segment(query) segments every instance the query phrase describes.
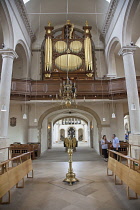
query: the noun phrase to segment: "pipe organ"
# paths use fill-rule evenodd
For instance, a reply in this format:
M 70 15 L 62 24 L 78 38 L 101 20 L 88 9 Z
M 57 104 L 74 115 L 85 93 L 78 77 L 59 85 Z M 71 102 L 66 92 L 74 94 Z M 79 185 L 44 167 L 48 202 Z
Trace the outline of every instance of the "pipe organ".
M 92 27 L 88 25 L 87 20 L 85 26 L 83 26 L 83 30 L 81 30 L 77 28 L 68 20 L 66 24 L 62 27 L 54 30 L 54 27 L 49 23 L 48 22 L 48 26 L 45 27 L 46 32 L 45 35 L 45 39 L 43 42 L 41 51 L 42 53 L 41 60 L 42 58 L 42 79 L 47 79 L 51 77 L 52 79 L 56 79 L 60 78 L 65 79 L 68 72 L 70 78 L 80 79 L 91 78 L 93 79 L 95 75 L 95 60 L 94 45 L 91 38 L 91 34 L 90 32 L 92 28 Z

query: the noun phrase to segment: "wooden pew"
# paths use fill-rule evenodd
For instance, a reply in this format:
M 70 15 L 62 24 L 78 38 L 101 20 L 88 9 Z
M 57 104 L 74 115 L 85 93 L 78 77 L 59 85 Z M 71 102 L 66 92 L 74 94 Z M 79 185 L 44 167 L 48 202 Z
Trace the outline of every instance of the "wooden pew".
M 10 193 L 11 188 L 15 186 L 15 184 L 17 188 L 23 188 L 24 186 L 24 178 L 27 174 L 27 178 L 33 178 L 33 170 L 31 156 L 31 152 L 27 152 L 29 153 L 26 153 L 8 160 L 1 163 L 0 164 L 1 175 L 0 176 L 0 198 L 1 204 L 6 204 L 10 203 L 11 198 Z M 8 200 L 7 202 L 3 202 L 2 200 L 3 196 L 7 193 L 8 193 Z M 32 176 L 30 177 L 28 176 L 29 172 L 32 172 Z M 22 179 L 22 184 L 20 187 L 18 184 Z
M 138 199 L 138 195 L 140 195 L 140 161 L 124 155 L 118 152 L 111 150 L 109 150 L 109 154 L 107 170 L 107 175 L 109 176 L 113 176 L 114 173 L 115 177 L 115 184 L 118 185 L 123 184 L 123 181 L 127 186 L 127 195 L 128 199 Z M 133 190 L 134 191 L 136 196 L 134 197 L 130 197 L 130 194 L 129 189 Z M 118 155 L 117 156 L 117 160 L 113 158 L 114 154 Z M 117 182 L 117 178 L 118 176 L 121 181 L 120 183 Z M 112 172 L 112 174 L 109 174 L 109 170 L 113 171 Z
M 40 144 L 30 143 L 31 144 L 27 143 L 29 144 L 11 144 L 9 149 L 11 150 L 11 156 L 14 157 L 15 157 L 24 153 L 31 152 L 32 150 L 31 158 L 34 159 L 40 156 Z

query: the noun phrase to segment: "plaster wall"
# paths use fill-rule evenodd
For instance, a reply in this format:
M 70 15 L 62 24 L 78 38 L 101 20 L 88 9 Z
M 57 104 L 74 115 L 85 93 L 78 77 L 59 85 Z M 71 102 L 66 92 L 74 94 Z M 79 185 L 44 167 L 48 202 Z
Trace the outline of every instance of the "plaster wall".
M 23 117 L 24 107 L 21 105 L 16 105 L 12 106 L 11 104 L 10 108 L 9 123 L 8 133 L 9 143 L 10 144 L 14 142 L 27 143 L 28 141 L 28 119 L 23 119 Z M 10 119 L 11 117 L 15 117 L 16 119 L 16 125 L 15 127 L 11 127 L 10 124 Z M 27 114 L 28 116 L 28 113 Z
M 107 70 L 106 66 L 105 59 L 104 51 L 95 51 L 95 56 L 97 60 L 96 61 L 97 73 L 97 77 L 102 77 L 107 74 Z
M 38 118 L 36 119 L 39 120 L 40 116 L 47 110 L 53 107 L 51 103 L 45 104 L 46 103 L 43 104 L 37 104 L 36 109 L 36 117 L 35 114 L 35 105 L 33 104 L 28 105 L 29 109 L 29 111 L 28 120 L 24 120 L 22 119 L 24 110 L 24 106 L 20 105 L 14 105 L 12 104 L 10 108 L 10 117 L 16 117 L 17 119 L 17 126 L 15 127 L 10 127 L 9 125 L 9 138 L 11 143 L 15 141 L 20 141 L 21 143 L 32 142 L 38 142 L 39 140 L 39 135 L 41 135 L 41 140 L 42 152 L 46 150 L 47 148 L 47 117 L 44 118 L 42 125 L 41 133 L 39 133 L 38 127 L 38 123 L 34 123 L 34 118 Z M 94 117 L 93 118 L 93 145 L 95 149 L 95 150 L 99 152 L 99 136 L 106 135 L 109 140 L 110 140 L 113 133 L 116 133 L 120 140 L 124 140 L 124 113 L 128 112 L 127 106 L 125 103 L 119 104 L 121 103 L 114 104 L 114 110 L 116 114 L 116 118 L 114 119 L 111 118 L 112 112 L 112 108 L 110 104 L 108 103 L 104 105 L 104 118 L 105 116 L 106 120 L 104 123 L 102 119 L 103 117 L 103 107 L 102 103 L 100 104 L 96 104 L 92 102 L 93 103 L 84 103 L 86 107 L 88 107 L 93 110 L 97 113 L 101 121 L 101 125 L 97 125 L 97 123 Z M 86 138 L 89 134 L 88 130 L 90 129 L 87 125 L 84 130 L 88 132 L 85 135 Z M 54 134 L 52 139 L 59 138 L 59 135 Z M 57 129 L 54 125 L 53 130 Z M 58 129 L 64 128 L 64 126 L 63 126 Z M 72 125 L 67 126 L 71 128 Z M 77 125 L 80 127 L 81 129 L 81 125 Z

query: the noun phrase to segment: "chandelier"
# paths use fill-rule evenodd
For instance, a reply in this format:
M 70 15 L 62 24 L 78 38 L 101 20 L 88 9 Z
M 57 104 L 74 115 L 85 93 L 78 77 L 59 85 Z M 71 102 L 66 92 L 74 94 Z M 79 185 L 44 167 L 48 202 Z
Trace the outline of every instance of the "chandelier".
M 61 103 L 66 105 L 67 107 L 71 106 L 72 103 L 76 103 L 76 87 L 75 83 L 73 83 L 67 76 L 67 80 L 62 82 L 60 85 L 59 93 L 59 97 L 60 97 L 62 102 Z

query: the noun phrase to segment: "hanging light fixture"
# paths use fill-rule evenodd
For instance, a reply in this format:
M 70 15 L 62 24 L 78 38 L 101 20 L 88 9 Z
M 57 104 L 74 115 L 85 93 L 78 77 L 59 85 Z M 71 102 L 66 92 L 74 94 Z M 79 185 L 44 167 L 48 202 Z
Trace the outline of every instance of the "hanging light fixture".
M 24 104 L 25 108 L 23 116 L 23 119 L 27 119 L 26 108 L 26 93 L 25 96 L 25 100 Z M 27 84 L 26 85 L 26 91 L 27 89 Z M 26 82 L 27 83 L 27 79 Z
M 27 114 L 25 112 L 23 115 L 23 119 L 27 119 Z
M 60 84 L 60 86 L 59 95 L 61 99 L 61 103 L 66 105 L 68 107 L 69 105 L 70 107 L 72 103 L 76 103 L 76 87 L 75 83 L 72 82 L 68 77 L 67 75 L 67 80 Z
M 37 109 L 36 104 L 37 106 L 36 102 L 37 104 L 36 99 L 37 101 L 37 79 L 38 71 L 37 71 L 36 76 L 36 81 L 35 85 L 36 83 L 35 97 L 35 105 L 34 109 L 35 107 L 34 119 L 34 123 L 37 123 L 38 121 L 36 115 L 37 117 Z M 39 33 L 38 34 L 38 40 L 40 40 L 40 14 L 38 17 L 39 17 L 38 22 Z M 37 57 L 37 70 L 39 69 L 39 52 L 38 54 Z M 37 45 L 38 44 L 38 53 L 39 51 L 40 49 L 40 42 L 38 41 Z M 41 3 L 40 5 L 40 13 L 41 15 Z
M 66 81 L 64 81 L 60 84 L 59 95 L 59 96 L 61 100 L 61 104 L 63 104 L 67 106 L 67 107 L 71 106 L 72 103 L 76 103 L 76 87 L 75 82 L 73 82 L 69 79 L 68 75 L 69 71 L 69 49 L 68 40 L 69 36 L 68 38 L 68 33 L 70 21 L 68 19 L 68 0 L 67 3 L 67 10 L 66 17 L 67 23 L 66 28 L 67 32 L 66 30 L 67 47 L 67 69 L 66 67 L 67 71 L 67 77 Z
M 115 113 L 112 113 L 112 118 L 116 118 L 116 117 Z
M 2 113 L 3 112 L 6 112 L 7 111 L 6 106 L 4 103 L 1 108 Z
M 116 118 L 116 116 L 114 110 L 113 97 L 112 89 L 112 85 L 111 78 L 110 79 L 110 86 L 112 99 L 112 109 L 113 113 L 112 114 L 112 118 Z
M 34 119 L 34 123 L 37 123 L 38 122 L 36 118 Z
M 103 118 L 104 123 L 106 120 L 106 118 Z

